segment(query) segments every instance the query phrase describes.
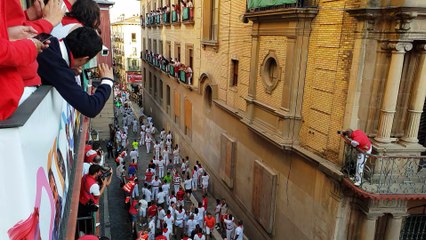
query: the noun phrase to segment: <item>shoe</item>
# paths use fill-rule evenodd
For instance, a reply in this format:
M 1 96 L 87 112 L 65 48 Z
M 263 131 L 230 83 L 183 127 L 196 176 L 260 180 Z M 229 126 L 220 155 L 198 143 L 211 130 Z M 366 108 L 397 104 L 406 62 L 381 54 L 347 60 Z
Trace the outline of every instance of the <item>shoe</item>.
M 361 185 L 361 181 L 356 181 L 358 182 L 354 182 L 354 185 L 358 187 Z
M 100 226 L 100 223 L 96 223 L 95 227 L 96 225 L 96 227 Z

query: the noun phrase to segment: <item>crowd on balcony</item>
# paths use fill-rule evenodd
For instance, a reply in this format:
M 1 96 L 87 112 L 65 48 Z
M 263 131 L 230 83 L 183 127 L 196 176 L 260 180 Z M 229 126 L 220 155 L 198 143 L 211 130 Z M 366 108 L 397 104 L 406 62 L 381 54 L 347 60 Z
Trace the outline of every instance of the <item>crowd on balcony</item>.
M 184 64 L 179 61 L 179 59 L 167 58 L 163 55 L 152 52 L 147 49 L 143 55 L 143 59 L 150 64 L 166 73 L 170 76 L 178 79 L 182 82 L 186 84 L 191 85 L 192 83 L 193 71 L 191 67 Z
M 182 21 L 193 21 L 193 8 L 194 6 L 192 0 L 179 0 L 177 4 L 172 4 L 171 6 L 168 4 L 162 7 L 157 8 L 156 10 L 152 10 L 146 14 L 145 24 L 146 26 L 162 24 L 170 24 L 170 22 L 174 23 L 176 22 L 180 22 L 182 16 Z
M 150 116 L 145 115 L 142 107 L 137 115 L 132 110 L 129 94 L 125 91 L 117 90 L 114 109 L 115 115 L 114 123 L 115 129 L 112 140 L 108 145 L 108 159 L 114 159 L 117 166 L 115 172 L 124 194 L 125 209 L 128 213 L 132 227 L 133 235 L 138 239 L 211 239 L 213 231 L 223 231 L 222 235 L 232 239 L 243 240 L 243 222 L 235 219 L 230 212 L 225 199 L 209 200 L 207 189 L 209 188 L 210 177 L 200 162 L 196 161 L 195 166 L 190 166 L 189 157 L 182 157 L 180 147 L 175 142 L 172 132 L 164 129 L 158 131 L 154 124 L 154 119 Z M 203 198 L 198 202 L 193 200 L 196 193 L 201 194 Z
M 66 101 L 81 113 L 89 117 L 94 117 L 101 111 L 110 94 L 113 83 L 113 76 L 111 68 L 104 64 L 99 66 L 102 82 L 93 95 L 89 95 L 83 90 L 79 76 L 82 70 L 82 66 L 99 53 L 102 48 L 102 40 L 99 35 L 100 15 L 100 9 L 97 3 L 90 0 L 66 1 L 64 6 L 60 0 L 51 0 L 45 5 L 43 1 L 38 1 L 34 5 L 24 12 L 20 0 L 2 1 L 0 3 L 0 56 L 0 80 L 2 84 L 2 90 L 0 96 L 0 120 L 7 119 L 14 113 L 18 106 L 22 103 L 42 84 L 53 85 Z

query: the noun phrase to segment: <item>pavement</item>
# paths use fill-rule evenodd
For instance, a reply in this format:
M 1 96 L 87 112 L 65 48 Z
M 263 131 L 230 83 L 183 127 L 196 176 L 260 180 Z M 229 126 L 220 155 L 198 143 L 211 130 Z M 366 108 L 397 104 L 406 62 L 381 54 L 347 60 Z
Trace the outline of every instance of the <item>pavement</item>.
M 104 210 L 102 215 L 101 213 L 101 234 L 108 237 L 113 240 L 120 240 L 135 239 L 135 236 L 132 236 L 132 230 L 128 212 L 125 207 L 125 196 L 124 192 L 120 187 L 120 181 L 115 175 L 115 170 L 116 166 L 114 158 L 107 158 L 106 163 L 114 169 L 113 177 L 110 185 L 104 193 L 103 197 L 104 203 L 100 211 Z M 139 179 L 144 179 L 144 174 L 149 162 L 153 156 L 152 152 L 147 155 L 145 146 L 139 146 L 139 156 L 138 167 L 139 169 L 137 174 Z M 210 194 L 208 194 L 208 207 L 207 211 L 214 213 L 216 202 L 215 198 Z M 192 194 L 191 199 L 192 203 L 196 204 L 202 200 L 202 192 L 199 190 Z M 139 133 L 134 134 L 129 126 L 128 139 L 129 144 L 135 139 L 139 140 Z M 211 239 L 222 239 L 223 234 L 215 230 Z M 133 111 L 138 118 L 140 109 L 136 104 L 132 104 Z M 157 125 L 155 119 L 153 119 L 154 125 L 157 129 L 161 129 L 164 127 Z M 118 116 L 120 127 L 122 123 L 122 116 Z M 139 188 L 139 192 L 141 192 L 142 185 L 140 181 Z M 159 131 L 157 131 L 156 139 L 159 139 L 158 135 Z M 186 204 L 185 208 L 189 208 L 190 204 Z M 132 149 L 129 145 L 128 149 Z M 125 160 L 128 161 L 128 156 Z M 194 166 L 190 166 L 190 169 Z

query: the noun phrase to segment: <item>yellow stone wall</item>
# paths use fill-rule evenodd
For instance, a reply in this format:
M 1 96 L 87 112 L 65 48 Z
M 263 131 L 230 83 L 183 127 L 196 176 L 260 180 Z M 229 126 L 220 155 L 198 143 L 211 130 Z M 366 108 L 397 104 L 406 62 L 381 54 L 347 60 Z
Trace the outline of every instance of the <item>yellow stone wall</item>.
M 340 139 L 335 132 L 343 127 L 343 121 L 345 110 L 348 83 L 351 64 L 352 51 L 354 42 L 353 33 L 355 29 L 355 21 L 343 10 L 347 1 L 343 0 L 337 0 L 335 1 L 320 1 L 320 10 L 313 21 L 308 53 L 308 60 L 304 94 L 303 108 L 302 113 L 304 120 L 300 133 L 301 144 L 316 153 L 326 157 L 331 160 L 337 162 L 337 156 L 339 149 Z
M 256 87 L 256 99 L 271 106 L 272 107 L 277 109 L 281 106 L 283 90 L 283 85 L 284 79 L 286 58 L 287 44 L 287 38 L 283 36 L 259 36 L 259 53 L 257 57 L 259 62 Z M 270 52 L 270 50 L 274 52 L 277 58 L 277 65 L 281 68 L 280 75 L 280 79 L 275 89 L 270 94 L 265 91 L 265 87 L 261 75 L 262 69 L 261 65 L 266 57 Z

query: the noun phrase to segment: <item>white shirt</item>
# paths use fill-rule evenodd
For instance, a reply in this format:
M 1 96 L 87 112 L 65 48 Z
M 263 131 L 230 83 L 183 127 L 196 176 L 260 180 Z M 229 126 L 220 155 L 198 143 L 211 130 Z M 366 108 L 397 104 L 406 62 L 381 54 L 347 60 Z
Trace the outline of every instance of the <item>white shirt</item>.
M 142 194 L 145 195 L 145 199 L 147 202 L 151 202 L 151 196 L 152 194 L 150 190 L 146 188 L 143 188 L 142 190 Z
M 139 155 L 137 150 L 132 150 L 129 155 L 130 155 L 130 157 L 133 161 L 133 159 L 136 160 L 137 160 L 138 156 Z
M 243 228 L 242 226 L 238 226 L 235 231 L 235 236 L 239 236 L 235 239 L 238 240 L 243 240 L 243 236 L 244 236 L 243 232 Z
M 199 237 L 198 232 L 196 235 L 195 233 L 194 240 L 205 240 L 206 239 L 204 235 L 201 235 L 201 237 Z
M 165 215 L 164 221 L 166 222 L 167 226 L 168 229 L 172 229 L 173 222 L 174 220 L 174 218 L 171 214 L 170 217 L 166 216 Z
M 190 179 L 188 179 L 184 181 L 184 186 L 185 190 L 190 190 L 192 187 L 192 180 Z
M 142 199 L 140 201 L 139 199 L 140 209 L 146 210 L 148 207 L 148 202 L 146 200 Z
M 207 186 L 209 181 L 209 175 L 204 176 L 200 177 L 202 178 L 202 184 L 203 186 Z
M 164 192 L 159 192 L 157 195 L 157 200 L 158 204 L 161 204 L 165 202 L 166 194 L 166 192 L 162 191 Z
M 151 184 L 153 188 L 154 187 L 159 187 L 161 185 L 161 181 L 159 180 L 154 180 L 156 179 L 152 180 Z
M 166 215 L 166 213 L 164 209 L 160 209 L 162 210 L 158 211 L 158 216 L 159 220 L 164 220 L 164 218 Z

